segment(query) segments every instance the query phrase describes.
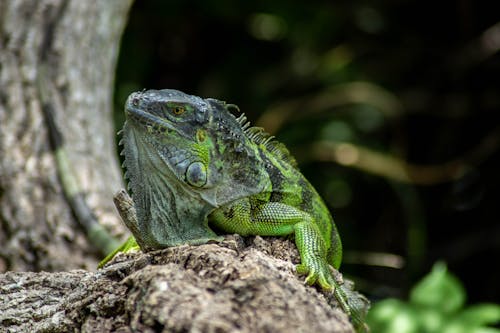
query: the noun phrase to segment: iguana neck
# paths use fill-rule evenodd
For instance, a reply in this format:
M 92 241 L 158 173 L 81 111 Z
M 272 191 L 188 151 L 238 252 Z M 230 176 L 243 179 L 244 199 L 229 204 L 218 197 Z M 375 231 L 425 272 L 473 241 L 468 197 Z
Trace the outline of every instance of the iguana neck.
M 186 243 L 191 244 L 203 243 L 217 238 L 216 234 L 207 227 L 207 216 L 214 209 L 206 201 L 202 200 L 198 194 L 187 190 L 182 183 L 175 179 L 173 173 L 163 161 L 154 148 L 154 143 L 151 138 L 135 130 L 132 125 L 126 123 L 123 132 L 123 142 L 125 159 L 124 164 L 138 218 L 139 228 L 143 233 L 142 238 L 150 249 L 167 247 Z

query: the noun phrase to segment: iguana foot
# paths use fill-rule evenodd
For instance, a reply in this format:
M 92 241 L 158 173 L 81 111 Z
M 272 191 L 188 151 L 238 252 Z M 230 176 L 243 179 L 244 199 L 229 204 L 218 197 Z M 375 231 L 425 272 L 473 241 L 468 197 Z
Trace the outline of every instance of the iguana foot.
M 327 291 L 333 291 L 335 288 L 335 281 L 330 271 L 329 265 L 324 259 L 320 258 L 316 258 L 316 260 L 308 260 L 308 262 L 302 263 L 296 266 L 297 273 L 303 275 L 307 275 L 305 282 L 306 284 L 311 285 L 318 284 L 322 290 Z
M 320 286 L 322 290 L 333 294 L 339 305 L 346 314 L 350 317 L 355 328 L 358 333 L 369 332 L 369 328 L 364 321 L 369 305 L 368 300 L 361 295 L 353 291 L 340 281 L 339 283 L 333 274 L 332 269 L 326 261 L 320 258 L 308 258 L 308 260 L 296 266 L 297 274 L 306 275 L 305 284 L 312 285 L 316 284 Z
M 124 253 L 129 252 L 135 250 L 139 250 L 140 248 L 135 239 L 132 235 L 126 241 L 112 252 L 105 257 L 98 265 L 98 268 L 103 268 L 105 264 L 106 264 L 110 261 L 119 253 Z

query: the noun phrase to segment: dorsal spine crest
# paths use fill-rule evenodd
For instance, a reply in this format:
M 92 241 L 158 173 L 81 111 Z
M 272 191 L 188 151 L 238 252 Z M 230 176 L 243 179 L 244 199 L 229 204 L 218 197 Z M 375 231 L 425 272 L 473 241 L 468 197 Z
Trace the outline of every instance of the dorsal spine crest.
M 240 125 L 242 130 L 249 140 L 258 145 L 262 145 L 267 151 L 275 156 L 279 159 L 282 159 L 288 162 L 293 166 L 296 167 L 297 165 L 295 158 L 293 157 L 285 146 L 285 145 L 275 139 L 275 136 L 271 135 L 265 131 L 262 127 L 251 126 L 251 122 L 247 120 L 247 118 L 243 112 L 236 120 Z

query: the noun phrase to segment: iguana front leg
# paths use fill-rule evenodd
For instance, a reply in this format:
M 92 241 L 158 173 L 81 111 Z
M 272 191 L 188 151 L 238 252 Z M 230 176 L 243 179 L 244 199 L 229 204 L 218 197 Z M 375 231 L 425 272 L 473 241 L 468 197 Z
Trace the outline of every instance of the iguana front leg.
M 298 274 L 308 274 L 305 282 L 310 285 L 317 283 L 323 290 L 332 292 L 340 306 L 343 310 L 352 320 L 357 332 L 370 332 L 363 319 L 365 316 L 368 304 L 367 300 L 358 294 L 353 292 L 337 281 L 332 273 L 332 269 L 325 259 L 326 257 L 326 251 L 323 238 L 314 236 L 319 232 L 315 224 L 306 222 L 302 222 L 295 225 L 295 241 L 301 255 L 301 263 L 296 267 Z
M 295 233 L 295 241 L 301 257 L 301 264 L 296 267 L 299 274 L 307 274 L 306 283 L 311 285 L 317 283 L 325 290 L 333 290 L 337 283 L 331 273 L 327 259 L 327 250 L 325 241 L 311 215 L 296 208 L 279 202 L 263 202 L 250 198 L 244 198 L 221 208 L 210 214 L 210 221 L 217 227 L 227 232 L 236 233 L 243 235 L 282 236 Z
M 123 189 L 116 193 L 113 199 L 115 205 L 124 223 L 132 232 L 133 234 L 141 235 L 138 231 L 137 226 L 138 225 L 136 212 L 132 198 L 128 194 L 124 189 Z M 98 264 L 98 268 L 101 268 L 107 263 L 116 255 L 120 252 L 126 252 L 140 249 L 139 245 L 134 236 L 130 236 L 125 242 L 116 248 L 110 253 Z
M 307 274 L 306 283 L 310 285 L 317 283 L 324 290 L 329 291 L 334 290 L 337 284 L 331 273 L 328 263 L 326 260 L 327 255 L 327 251 L 324 239 L 321 237 L 317 226 L 309 221 L 305 220 L 296 224 L 294 229 L 295 233 L 295 241 L 301 257 L 301 264 L 297 265 L 296 269 L 299 274 Z

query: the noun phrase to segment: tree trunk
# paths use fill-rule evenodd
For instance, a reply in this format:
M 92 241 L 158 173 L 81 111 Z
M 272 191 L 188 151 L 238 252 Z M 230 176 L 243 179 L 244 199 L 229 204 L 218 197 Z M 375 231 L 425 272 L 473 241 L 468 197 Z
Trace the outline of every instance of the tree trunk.
M 96 261 L 95 252 L 88 243 L 83 232 L 76 223 L 64 195 L 57 174 L 54 156 L 49 145 L 47 129 L 41 110 L 40 86 L 45 89 L 53 106 L 55 120 L 63 135 L 69 160 L 74 167 L 73 173 L 77 178 L 89 204 L 99 220 L 119 235 L 124 232 L 112 203 L 112 193 L 123 187 L 116 157 L 111 112 L 114 73 L 120 39 L 132 0 L 98 1 L 54 0 L 0 0 L 0 245 L 0 270 L 66 270 L 74 268 L 94 268 Z M 43 72 L 43 83 L 39 84 Z

